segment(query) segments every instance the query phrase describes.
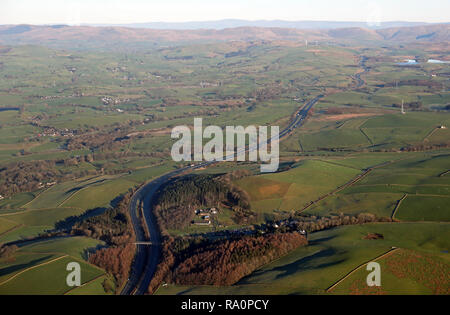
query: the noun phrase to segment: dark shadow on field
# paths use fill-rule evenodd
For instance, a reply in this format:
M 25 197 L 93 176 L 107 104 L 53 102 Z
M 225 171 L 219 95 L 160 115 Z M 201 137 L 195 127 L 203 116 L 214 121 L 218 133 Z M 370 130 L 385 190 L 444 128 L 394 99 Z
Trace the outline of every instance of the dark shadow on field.
M 292 169 L 296 162 L 288 161 L 286 162 L 281 162 L 278 169 L 276 173 L 282 173 L 280 172 L 290 171 L 288 170 Z
M 313 240 L 309 240 L 308 242 L 308 246 L 310 246 L 319 245 L 320 243 L 329 241 L 337 237 L 335 236 L 328 236 L 330 237 L 326 237 L 319 239 Z
M 84 187 L 76 187 L 74 188 L 73 188 L 65 192 L 65 194 L 70 194 L 76 192 L 77 192 L 83 188 Z
M 59 239 L 67 238 L 70 236 L 62 236 L 46 237 L 38 236 L 33 238 L 27 239 L 23 239 L 7 243 L 8 246 L 15 245 L 19 247 L 19 248 L 30 245 L 40 242 L 42 242 Z
M 68 230 L 72 228 L 76 223 L 81 222 L 86 219 L 95 216 L 99 215 L 103 213 L 108 209 L 103 207 L 102 208 L 98 207 L 100 208 L 91 209 L 86 211 L 82 214 L 77 216 L 70 216 L 66 218 L 55 223 L 55 229 L 52 231 L 64 230 Z
M 97 216 L 102 214 L 111 208 L 100 207 L 95 208 L 87 210 L 80 215 L 70 216 L 66 218 L 55 223 L 55 229 L 51 232 L 65 230 L 70 230 L 76 223 L 81 222 L 91 217 Z M 116 207 L 123 198 L 123 195 L 119 195 L 110 201 L 111 207 Z
M 123 195 L 119 195 L 121 196 L 118 196 L 112 200 L 110 201 L 110 205 L 114 208 L 118 206 L 119 202 L 122 201 L 123 197 Z
M 189 289 L 187 289 L 177 293 L 176 295 L 183 295 L 188 294 L 192 291 L 194 290 L 191 288 Z
M 18 107 L 0 107 L 0 112 L 5 111 L 18 111 L 21 109 Z
M 53 255 L 49 255 L 38 259 L 36 259 L 24 264 L 20 264 L 7 267 L 0 269 L 0 276 L 6 275 L 17 271 L 31 267 L 47 260 L 51 258 L 52 256 Z
M 254 277 L 257 277 L 265 273 L 276 272 L 275 280 L 290 276 L 296 273 L 296 272 L 316 269 L 320 269 L 328 267 L 342 263 L 345 259 L 336 260 L 336 261 L 319 264 L 314 263 L 315 260 L 330 257 L 337 254 L 335 250 L 331 248 L 327 248 L 316 253 L 300 259 L 288 264 L 270 269 L 259 270 L 244 278 L 239 281 L 238 284 L 250 284 L 253 282 L 246 282 Z
M 86 184 L 81 186 L 75 187 L 65 192 L 65 194 L 70 194 L 76 192 L 85 188 L 89 186 L 95 185 L 96 184 L 101 183 L 106 181 L 106 179 L 100 179 L 102 180 L 98 180 L 91 183 Z

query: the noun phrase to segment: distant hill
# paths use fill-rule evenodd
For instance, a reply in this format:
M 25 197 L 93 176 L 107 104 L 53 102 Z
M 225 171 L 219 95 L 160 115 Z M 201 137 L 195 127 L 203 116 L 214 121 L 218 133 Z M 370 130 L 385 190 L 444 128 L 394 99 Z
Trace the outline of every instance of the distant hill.
M 376 32 L 382 36 L 384 40 L 395 41 L 404 41 L 408 42 L 415 41 L 436 41 L 445 42 L 449 41 L 450 37 L 450 24 L 445 24 L 441 25 L 436 25 L 420 26 L 412 27 L 392 28 L 380 30 Z
M 22 25 L 6 25 L 0 26 L 0 44 L 7 45 L 26 44 L 45 45 L 63 48 L 111 48 L 120 46 L 137 47 L 144 47 L 191 42 L 206 42 L 238 40 L 237 41 L 275 40 L 302 41 L 351 42 L 369 41 L 386 42 L 450 42 L 450 24 L 435 24 L 410 27 L 398 27 L 375 30 L 371 29 L 356 27 L 332 29 L 315 29 L 244 27 L 221 29 L 177 30 L 162 30 L 142 28 L 118 27 L 68 26 L 62 25 L 44 26 Z
M 351 40 L 358 40 L 358 41 L 362 40 L 366 41 L 377 40 L 384 40 L 383 36 L 378 33 L 377 31 L 369 29 L 363 28 L 342 28 L 338 29 L 333 29 L 328 31 L 328 35 L 332 37 L 337 40 L 344 40 L 342 39 Z
M 162 22 L 136 23 L 130 24 L 96 24 L 85 25 L 88 26 L 100 26 L 109 27 L 114 26 L 138 28 L 163 29 L 178 30 L 186 30 L 209 29 L 219 30 L 228 28 L 249 27 L 280 28 L 311 29 L 326 29 L 349 28 L 357 27 L 360 28 L 381 29 L 395 27 L 407 27 L 423 25 L 428 25 L 428 23 L 422 22 L 406 22 L 402 21 L 382 22 L 378 25 L 369 25 L 364 22 L 354 22 L 350 21 L 346 22 L 336 21 L 295 21 L 273 20 L 258 20 L 254 21 L 234 19 L 223 19 L 225 20 L 212 21 L 190 22 L 176 22 L 178 23 Z

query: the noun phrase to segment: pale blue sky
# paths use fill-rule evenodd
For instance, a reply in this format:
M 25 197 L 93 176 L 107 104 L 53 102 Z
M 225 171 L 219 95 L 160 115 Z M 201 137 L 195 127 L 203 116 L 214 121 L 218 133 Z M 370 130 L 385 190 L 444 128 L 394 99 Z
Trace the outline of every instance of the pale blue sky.
M 21 23 L 38 24 L 57 24 L 104 23 L 167 22 L 202 21 L 225 19 L 231 18 L 252 20 L 265 19 L 300 20 L 366 21 L 400 21 L 450 22 L 450 0 L 444 0 L 274 0 L 128 0 L 0 0 L 0 24 L 17 24 Z

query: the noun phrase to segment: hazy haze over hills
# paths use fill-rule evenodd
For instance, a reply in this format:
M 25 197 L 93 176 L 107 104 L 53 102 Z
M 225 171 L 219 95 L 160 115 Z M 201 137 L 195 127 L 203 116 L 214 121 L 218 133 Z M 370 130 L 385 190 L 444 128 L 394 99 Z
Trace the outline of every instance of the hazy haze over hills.
M 430 24 L 410 27 L 395 27 L 380 29 L 374 29 L 355 27 L 324 29 L 317 28 L 313 29 L 246 27 L 229 28 L 221 30 L 215 29 L 181 30 L 165 30 L 111 26 L 107 27 L 55 25 L 51 26 L 9 25 L 0 26 L 0 44 L 7 45 L 28 44 L 49 46 L 63 48 L 96 48 L 103 47 L 107 48 L 132 47 L 154 47 L 160 44 L 195 42 L 211 42 L 236 40 L 241 41 L 253 41 L 264 40 L 271 41 L 282 40 L 302 42 L 306 40 L 331 43 L 368 42 L 372 41 L 389 43 L 412 42 L 450 42 L 450 24 Z
M 411 26 L 426 25 L 431 23 L 419 22 L 391 21 L 387 22 L 381 22 L 377 24 L 370 24 L 366 22 L 344 21 L 296 21 L 274 20 L 255 20 L 255 21 L 235 19 L 224 19 L 226 20 L 210 21 L 174 22 L 156 22 L 142 23 L 120 24 L 86 24 L 86 26 L 118 26 L 138 28 L 163 29 L 180 30 L 211 29 L 219 30 L 228 28 L 245 27 L 268 27 L 304 29 L 326 29 L 345 28 L 356 27 L 376 29 Z

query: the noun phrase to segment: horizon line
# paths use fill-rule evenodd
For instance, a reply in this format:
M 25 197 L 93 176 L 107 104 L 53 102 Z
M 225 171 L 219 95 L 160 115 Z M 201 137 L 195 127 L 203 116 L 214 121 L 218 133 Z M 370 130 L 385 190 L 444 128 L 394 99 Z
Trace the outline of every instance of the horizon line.
M 230 18 L 224 18 L 226 19 L 210 20 L 199 20 L 177 21 L 166 21 L 162 20 L 156 21 L 132 22 L 113 22 L 109 23 L 99 22 L 85 22 L 78 24 L 74 24 L 61 22 L 49 23 L 14 23 L 0 24 L 1 26 L 16 25 L 45 26 L 57 26 L 61 25 L 70 26 L 120 26 L 144 24 L 179 24 L 202 23 L 209 23 L 230 21 L 255 23 L 256 22 L 274 22 L 297 23 L 305 22 L 310 23 L 361 23 L 368 24 L 368 22 L 363 20 L 294 20 L 272 19 L 259 19 L 253 20 Z M 377 24 L 398 23 L 425 24 L 449 24 L 450 21 L 431 22 L 422 20 L 421 21 L 407 20 L 387 20 L 385 21 L 378 21 Z

